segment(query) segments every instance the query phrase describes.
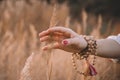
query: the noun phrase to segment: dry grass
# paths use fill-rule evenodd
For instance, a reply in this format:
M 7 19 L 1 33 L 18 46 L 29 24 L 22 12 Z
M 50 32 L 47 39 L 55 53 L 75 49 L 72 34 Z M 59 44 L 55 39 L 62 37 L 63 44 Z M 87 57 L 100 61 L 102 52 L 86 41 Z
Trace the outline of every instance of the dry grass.
M 34 53 L 32 53 L 27 59 L 25 63 L 25 65 L 21 72 L 20 80 L 32 80 L 31 76 L 30 75 L 31 69 L 30 71 L 31 66 L 31 63 L 33 59 L 34 55 Z
M 51 60 L 53 53 L 52 49 L 49 49 L 46 54 L 48 55 L 47 63 L 48 67 L 47 70 L 48 68 L 47 73 L 47 80 L 51 80 L 52 68 L 52 61 Z M 50 24 L 49 28 L 57 26 L 56 25 L 58 20 L 57 19 L 57 6 L 58 5 L 54 4 L 53 11 L 50 22 Z M 46 44 L 52 44 L 50 46 L 52 47 L 54 44 L 52 40 L 51 41 L 50 41 Z M 52 39 L 52 33 L 50 36 L 51 38 Z
M 45 3 L 38 2 L 37 0 L 31 1 L 31 4 L 25 4 L 27 3 L 23 0 L 17 0 L 17 2 L 6 0 L 5 2 L 0 5 L 0 80 L 19 80 L 20 78 L 21 77 L 25 77 L 21 73 L 22 70 L 25 71 L 27 70 L 29 78 L 33 80 L 77 80 L 82 79 L 82 76 L 76 74 L 73 68 L 72 69 L 71 55 L 66 52 L 59 50 L 52 50 L 52 54 L 51 56 L 51 51 L 42 52 L 41 48 L 44 44 L 40 43 L 39 40 L 38 33 L 46 29 L 55 25 L 60 25 L 64 26 L 71 28 L 80 34 L 89 34 L 96 35 L 97 38 L 105 37 L 111 34 L 116 34 L 120 32 L 119 26 L 119 22 L 115 24 L 113 24 L 112 20 L 108 21 L 110 22 L 106 24 L 103 23 L 102 16 L 94 17 L 93 15 L 92 18 L 84 11 L 82 15 L 83 15 L 83 21 L 79 22 L 69 22 L 71 21 L 70 17 L 68 13 L 68 9 L 64 3 L 61 7 L 59 6 L 56 13 L 53 10 L 53 6 L 48 5 Z M 97 57 L 97 61 L 96 68 L 97 68 L 98 74 L 95 78 L 97 79 L 95 80 L 119 80 L 120 78 L 120 66 L 119 64 L 115 64 L 111 62 L 107 59 Z M 81 64 L 83 65 L 85 64 L 81 62 L 77 62 L 79 67 L 82 71 Z M 34 58 L 31 59 L 30 56 L 33 51 L 35 53 Z M 55 16 L 57 15 L 57 20 L 56 17 L 51 18 L 52 13 Z M 31 64 L 29 65 L 30 71 L 29 68 L 25 69 L 27 64 Z M 95 24 L 92 28 L 90 25 L 94 23 Z M 114 29 L 112 29 L 112 26 L 114 26 Z M 101 34 L 101 28 L 103 32 Z M 25 79 L 23 80 L 27 80 L 29 79 Z

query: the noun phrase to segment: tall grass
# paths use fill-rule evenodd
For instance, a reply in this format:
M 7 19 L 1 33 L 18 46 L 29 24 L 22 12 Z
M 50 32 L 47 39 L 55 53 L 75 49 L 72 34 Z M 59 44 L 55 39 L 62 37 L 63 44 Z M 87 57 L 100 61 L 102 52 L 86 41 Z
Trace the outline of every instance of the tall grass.
M 23 0 L 19 0 L 13 1 L 7 0 L 0 4 L 0 80 L 19 80 L 21 76 L 22 78 L 21 71 L 27 70 L 29 75 L 28 75 L 30 79 L 35 80 L 71 80 L 75 79 L 78 80 L 82 79 L 82 76 L 76 74 L 72 68 L 72 63 L 70 57 L 72 56 L 66 52 L 59 50 L 52 50 L 52 53 L 54 52 L 54 54 L 50 55 L 51 51 L 47 51 L 45 52 L 41 50 L 41 48 L 44 44 L 40 43 L 39 40 L 38 33 L 48 28 L 59 24 L 61 26 L 65 26 L 71 28 L 80 34 L 86 34 L 87 30 L 89 30 L 90 28 L 89 35 L 94 35 L 98 38 L 105 37 L 111 34 L 115 34 L 119 33 L 119 23 L 114 24 L 112 20 L 111 20 L 107 23 L 105 25 L 101 15 L 97 17 L 93 17 L 91 18 L 84 10 L 83 13 L 83 21 L 80 21 L 72 22 L 72 20 L 68 13 L 68 9 L 66 5 L 66 4 L 61 5 L 61 7 L 58 7 L 57 11 L 53 10 L 53 6 L 49 5 L 48 5 L 37 0 L 30 1 L 30 5 Z M 107 59 L 97 57 L 96 63 L 96 67 L 98 72 L 98 74 L 95 78 L 97 79 L 95 80 L 120 80 L 119 76 L 120 72 L 119 64 L 114 64 Z M 89 25 L 91 25 L 88 20 L 94 20 L 90 23 L 95 22 L 93 23 L 97 24 L 92 27 Z M 81 64 L 84 65 L 84 63 L 80 62 L 81 63 L 77 62 L 78 64 L 79 69 L 81 70 L 84 68 L 81 68 Z M 35 54 L 34 58 L 31 59 L 29 56 L 30 56 L 33 51 Z M 29 64 L 30 70 L 29 69 L 29 68 L 25 69 L 25 65 Z M 59 17 L 56 20 L 56 17 L 52 17 L 52 21 L 51 18 L 52 13 L 55 16 Z M 104 30 L 103 31 L 107 30 L 107 33 L 103 33 L 100 31 Z M 112 31 L 112 26 L 117 26 L 113 29 Z M 113 76 L 112 77 L 113 74 L 117 74 Z M 104 26 L 107 25 L 107 27 Z
M 51 80 L 52 68 L 52 60 L 51 60 L 53 53 L 52 49 L 49 49 L 47 52 L 48 57 L 47 62 L 48 67 L 47 76 L 47 80 Z M 57 26 L 56 25 L 58 20 L 57 19 L 57 6 L 58 5 L 54 4 L 53 11 L 50 22 L 50 24 L 49 28 Z M 50 47 L 53 47 L 54 44 L 52 40 L 52 34 L 50 35 L 51 41 L 50 41 L 46 44 L 51 44 Z
M 30 67 L 31 69 L 31 64 L 34 54 L 33 52 L 28 58 L 26 61 L 25 65 L 21 72 L 20 80 L 32 80 L 31 76 L 30 75 L 31 70 Z

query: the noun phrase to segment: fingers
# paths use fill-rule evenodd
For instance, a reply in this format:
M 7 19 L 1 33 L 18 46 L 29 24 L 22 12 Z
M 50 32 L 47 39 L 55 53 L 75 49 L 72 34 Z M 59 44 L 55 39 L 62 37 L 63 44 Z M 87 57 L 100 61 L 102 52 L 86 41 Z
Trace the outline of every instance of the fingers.
M 55 49 L 59 49 L 61 45 L 58 43 L 53 43 L 55 44 L 45 46 L 41 49 L 44 50 Z
M 71 29 L 62 27 L 52 27 L 54 28 L 49 28 L 49 29 L 40 33 L 39 34 L 40 38 L 41 37 L 48 35 L 54 35 L 52 36 L 57 35 L 63 35 L 69 38 L 70 37 L 73 35 L 75 35 L 75 31 L 74 33 Z
M 40 37 L 40 42 L 49 41 L 55 41 L 60 42 L 64 39 L 66 38 L 61 34 L 56 32 L 56 33 L 52 35 L 54 36 L 47 35 L 43 35 L 45 36 Z M 44 33 L 44 32 L 43 31 L 43 33 Z
M 70 28 L 58 27 L 54 27 L 49 29 L 48 28 L 48 32 L 58 32 L 62 33 L 66 36 L 71 37 L 69 36 L 73 33 L 72 30 L 68 29 Z
M 41 42 L 45 41 L 50 40 L 50 36 L 45 36 L 41 38 L 40 39 Z
M 43 31 L 40 33 L 39 34 L 40 37 L 42 37 L 49 34 L 50 33 L 46 30 L 44 31 Z
M 41 37 L 40 40 L 41 42 L 48 41 L 55 41 L 59 42 L 63 40 L 64 39 L 66 38 L 63 36 L 51 36 L 53 37 L 49 36 L 43 36 L 45 37 Z
M 40 33 L 39 34 L 40 38 L 44 37 L 45 36 L 53 36 L 51 37 L 56 36 L 63 36 L 65 34 L 58 32 L 53 32 L 51 33 L 46 30 L 47 31 L 44 31 Z

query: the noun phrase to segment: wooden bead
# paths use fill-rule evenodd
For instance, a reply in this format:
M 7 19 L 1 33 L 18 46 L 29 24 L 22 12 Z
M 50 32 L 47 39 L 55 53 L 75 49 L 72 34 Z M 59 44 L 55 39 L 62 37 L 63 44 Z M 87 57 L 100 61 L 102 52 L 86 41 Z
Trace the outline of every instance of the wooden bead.
M 87 61 L 88 61 L 89 54 L 90 56 L 91 54 L 94 55 L 92 54 L 97 55 L 96 51 L 97 47 L 97 45 L 96 40 L 92 39 L 94 38 L 90 36 L 91 37 L 85 36 L 84 37 L 84 38 L 87 42 L 87 47 L 82 51 L 78 53 L 72 54 L 72 64 L 75 71 L 80 74 L 86 76 L 85 73 L 78 71 L 77 66 L 75 60 L 79 60 L 84 59 Z M 97 57 L 94 57 L 92 63 L 92 65 L 95 65 L 96 61 L 95 62 L 96 58 Z

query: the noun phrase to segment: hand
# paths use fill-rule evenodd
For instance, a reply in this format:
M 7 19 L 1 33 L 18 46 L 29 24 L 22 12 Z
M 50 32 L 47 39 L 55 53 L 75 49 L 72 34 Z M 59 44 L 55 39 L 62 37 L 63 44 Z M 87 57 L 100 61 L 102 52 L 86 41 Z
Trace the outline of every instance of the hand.
M 48 41 L 52 40 L 54 42 L 52 46 L 47 45 L 43 47 L 43 50 L 54 49 L 60 49 L 70 52 L 78 53 L 79 52 L 85 48 L 86 48 L 87 44 L 87 43 L 82 36 L 81 36 L 75 32 L 68 28 L 62 27 L 54 27 L 53 28 L 49 28 L 49 29 L 44 31 L 40 33 L 39 32 L 40 40 L 41 42 Z

